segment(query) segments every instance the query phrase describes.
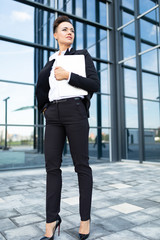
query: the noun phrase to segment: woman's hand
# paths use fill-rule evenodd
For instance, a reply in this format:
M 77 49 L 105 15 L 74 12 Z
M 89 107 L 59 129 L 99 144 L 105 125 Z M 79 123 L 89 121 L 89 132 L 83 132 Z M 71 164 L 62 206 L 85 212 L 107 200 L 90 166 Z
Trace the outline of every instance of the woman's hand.
M 56 80 L 66 80 L 64 79 L 68 80 L 69 76 L 69 72 L 64 69 L 61 67 L 55 67 L 54 73 L 55 75 Z

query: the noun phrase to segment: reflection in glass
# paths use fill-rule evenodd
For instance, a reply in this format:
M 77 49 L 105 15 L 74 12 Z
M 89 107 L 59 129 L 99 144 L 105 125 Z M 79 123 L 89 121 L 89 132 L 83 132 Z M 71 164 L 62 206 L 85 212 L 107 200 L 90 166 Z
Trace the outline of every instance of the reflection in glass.
M 129 22 L 134 19 L 134 15 L 132 15 L 123 11 L 122 14 L 122 25 L 123 25 Z
M 107 3 L 99 2 L 100 6 L 99 7 L 100 15 L 99 13 L 100 17 L 100 24 L 105 25 L 106 27 L 107 23 L 107 18 L 106 11 L 107 13 L 106 4 Z
M 125 27 L 123 28 L 123 32 L 126 33 L 131 34 L 129 35 L 135 36 L 135 22 L 131 23 Z
M 142 69 L 145 69 L 151 71 L 158 72 L 158 68 L 157 59 L 158 50 L 156 49 L 152 51 L 146 53 L 141 56 L 142 62 Z
M 108 129 L 103 129 L 102 127 L 102 157 L 108 158 L 106 159 L 109 160 L 109 149 L 110 135 L 109 137 L 110 130 Z
M 96 34 L 95 27 L 94 27 L 87 25 L 87 49 L 92 57 L 95 57 L 96 55 Z
M 157 3 L 158 5 L 158 0 L 153 1 L 151 0 L 144 0 L 146 1 L 142 0 L 139 0 L 139 3 L 140 13 L 143 13 L 154 7 Z
M 135 41 L 131 39 L 124 37 L 123 38 L 123 47 L 124 45 L 123 50 L 123 54 L 124 58 L 128 58 L 132 56 L 135 56 L 136 52 L 135 47 Z
M 127 158 L 133 160 L 139 160 L 139 134 L 138 129 L 131 129 L 127 128 L 125 132 L 126 136 L 126 144 Z
M 33 167 L 44 166 L 44 155 L 42 154 L 37 153 L 37 149 L 33 149 L 34 141 L 37 141 L 37 137 L 33 135 L 34 129 L 33 127 L 19 127 L 13 126 L 15 127 L 8 127 L 7 142 L 8 142 L 9 150 L 7 151 L 0 150 L 0 169 L 15 168 Z M 0 146 L 4 147 L 4 128 L 0 127 Z
M 138 128 L 138 113 L 137 100 L 133 99 L 125 98 L 125 102 L 126 116 L 126 127 L 129 128 Z
M 17 2 L 16 1 L 6 0 L 1 0 L 0 15 L 0 23 L 1 21 L 0 27 L 0 31 L 1 35 L 4 35 L 9 37 L 16 38 L 27 41 L 29 41 L 33 42 L 34 40 L 34 8 Z
M 128 0 L 130 1 L 126 0 L 122 0 L 122 6 L 123 6 L 130 9 L 134 10 L 134 0 Z
M 91 21 L 95 21 L 95 0 L 87 0 L 87 19 Z
M 100 83 L 101 88 L 101 92 L 104 93 L 108 93 L 109 95 L 110 91 L 108 77 L 108 65 L 106 64 L 102 64 L 101 62 L 101 68 L 100 75 L 101 85 Z
M 107 32 L 103 30 L 100 30 L 100 58 L 107 60 L 107 51 L 108 53 L 107 48 Z
M 66 6 L 67 10 L 66 11 L 70 13 L 72 13 L 72 0 L 68 0 L 70 1 L 66 1 Z
M 133 97 L 137 97 L 137 78 L 136 71 L 124 68 L 124 73 L 125 89 L 125 96 Z
M 33 65 L 34 59 L 34 49 L 31 47 L 24 46 L 17 44 L 10 43 L 8 42 L 0 41 L 0 50 L 1 48 L 0 55 L 0 79 L 7 80 L 9 80 L 21 82 L 34 83 L 33 76 L 33 71 L 34 63 Z
M 109 96 L 103 95 L 101 95 L 101 103 L 102 119 L 102 127 L 110 127 L 109 114 L 109 110 L 110 109 L 109 105 L 110 107 L 109 102 Z
M 157 36 L 158 26 L 157 26 L 152 23 L 146 21 L 142 19 L 140 19 L 140 24 L 141 34 L 141 38 L 142 38 L 151 42 L 156 43 L 157 43 Z
M 97 96 L 98 95 L 94 94 L 91 100 L 90 112 L 89 110 L 90 114 L 89 123 L 91 127 L 96 127 L 97 125 Z
M 79 22 L 76 22 L 76 34 L 75 32 L 76 36 L 76 49 L 83 49 L 83 24 Z
M 77 16 L 82 17 L 83 3 L 82 4 L 83 0 L 76 0 L 76 14 Z
M 144 127 L 147 128 L 159 128 L 160 126 L 160 117 L 159 113 L 160 115 L 159 108 L 160 106 L 159 105 L 160 103 L 158 102 L 147 101 L 143 101 L 144 117 Z
M 89 156 L 93 157 L 97 157 L 97 146 L 95 145 L 97 136 L 97 129 L 95 128 L 90 128 L 89 133 Z M 90 161 L 91 163 L 91 158 Z
M 123 63 L 127 66 L 136 67 L 136 58 L 132 58 L 132 59 L 126 61 Z
M 153 162 L 158 161 L 159 163 L 160 159 L 160 128 L 156 129 L 155 131 L 155 129 L 145 130 L 144 136 L 145 144 L 145 160 L 150 161 L 155 161 Z
M 159 96 L 159 92 L 158 88 L 159 90 L 158 81 L 158 76 L 150 74 L 144 73 L 142 73 L 143 90 L 143 97 L 144 99 L 148 99 L 157 100 Z
M 0 104 L 1 113 L 0 116 L 0 123 L 4 123 L 5 109 L 4 103 L 3 100 L 7 97 L 11 97 L 8 101 L 8 110 L 7 112 L 8 124 L 33 124 L 34 96 L 34 86 L 30 86 L 14 84 L 6 83 L 1 83 L 0 92 L 1 99 Z

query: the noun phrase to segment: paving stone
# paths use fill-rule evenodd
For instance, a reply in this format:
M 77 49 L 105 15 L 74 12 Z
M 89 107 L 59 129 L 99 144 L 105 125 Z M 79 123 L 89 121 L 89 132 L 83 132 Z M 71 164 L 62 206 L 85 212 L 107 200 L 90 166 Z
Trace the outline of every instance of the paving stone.
M 131 229 L 131 231 L 135 232 L 147 238 L 155 240 L 159 240 L 160 238 L 160 225 L 156 224 L 151 222 L 152 223 L 147 223 L 136 227 Z
M 0 234 L 0 240 L 5 240 L 5 239 L 1 233 Z
M 103 208 L 98 210 L 97 210 L 93 212 L 93 214 L 103 219 L 106 218 L 104 219 L 108 218 L 120 215 L 121 214 L 116 211 L 111 209 L 106 208 L 108 209 L 104 208 Z
M 131 232 L 127 230 L 119 232 L 106 236 L 105 236 L 99 239 L 104 240 L 122 240 L 120 239 L 127 240 L 148 240 L 148 238 L 143 237 L 139 235 L 136 233 Z
M 13 222 L 15 222 L 18 226 L 22 226 L 33 223 L 42 221 L 45 220 L 41 217 L 35 214 L 27 214 L 29 215 L 18 216 L 20 217 L 11 218 Z
M 10 219 L 6 218 L 7 219 L 1 219 L 0 222 L 0 231 L 3 231 L 9 229 L 16 228 L 16 226 Z
M 8 211 L 0 210 L 0 220 L 2 218 L 6 218 L 18 216 L 20 215 L 20 213 L 14 209 L 8 209 Z
M 135 213 L 130 214 L 128 215 L 124 215 L 120 217 L 124 219 L 125 219 L 135 224 L 136 225 L 141 225 L 141 224 L 153 221 L 157 218 L 156 216 L 152 216 L 144 213 L 142 212 L 137 212 Z
M 5 238 L 8 240 L 23 240 L 21 239 L 25 240 L 29 240 L 34 237 L 36 237 L 40 235 L 40 229 L 36 228 L 33 226 L 23 226 L 25 227 L 21 227 L 14 229 L 8 230 L 4 232 Z M 42 232 L 41 234 L 43 234 Z
M 145 164 L 121 162 L 119 163 L 101 163 L 92 165 L 94 181 L 93 188 L 93 193 L 91 215 L 91 233 L 88 239 L 93 240 L 134 240 L 156 240 L 155 236 L 160 236 L 159 232 L 160 226 L 160 191 L 159 184 L 160 178 L 158 165 L 154 166 Z M 11 171 L 7 171 L 0 173 L 0 220 L 4 220 L 3 227 L 9 223 L 11 229 L 5 229 L 4 232 L 0 229 L 1 233 L 0 240 L 20 239 L 27 240 L 38 240 L 43 236 L 45 229 L 45 198 L 46 176 L 45 169 L 27 169 L 29 170 L 13 171 L 11 176 Z M 78 201 L 79 195 L 77 175 L 74 173 L 74 166 L 62 166 L 63 180 L 61 208 L 60 214 L 62 218 L 61 231 L 61 237 L 55 236 L 55 240 L 65 239 L 69 240 L 78 239 L 78 233 L 80 221 Z M 130 212 L 125 213 L 109 208 L 119 204 L 122 207 L 124 203 L 138 207 L 139 211 L 134 213 Z M 142 234 L 146 232 L 150 230 L 150 235 Z

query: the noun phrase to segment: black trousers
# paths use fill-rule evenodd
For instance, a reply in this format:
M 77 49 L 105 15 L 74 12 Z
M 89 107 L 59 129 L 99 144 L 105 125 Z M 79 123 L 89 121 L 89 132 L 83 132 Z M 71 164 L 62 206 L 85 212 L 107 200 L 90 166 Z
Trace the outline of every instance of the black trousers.
M 51 104 L 45 112 L 46 123 L 45 136 L 45 159 L 47 176 L 46 193 L 46 222 L 49 223 L 55 221 L 60 211 L 61 191 L 62 185 L 61 166 L 62 158 L 62 154 L 66 137 L 67 136 L 69 142 L 71 154 L 73 161 L 75 171 L 78 175 L 79 193 L 79 207 L 81 220 L 84 221 L 90 219 L 92 191 L 93 180 L 92 179 L 92 171 L 89 165 L 88 150 L 88 140 L 89 126 L 85 106 L 80 98 L 69 98 L 71 99 L 64 100 L 60 102 Z

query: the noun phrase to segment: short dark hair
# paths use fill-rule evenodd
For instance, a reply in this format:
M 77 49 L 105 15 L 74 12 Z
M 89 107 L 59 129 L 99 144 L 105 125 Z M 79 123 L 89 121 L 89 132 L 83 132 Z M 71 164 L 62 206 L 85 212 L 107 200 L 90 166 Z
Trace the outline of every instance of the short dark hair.
M 59 25 L 60 24 L 63 22 L 68 22 L 72 24 L 72 23 L 68 17 L 69 16 L 62 15 L 64 16 L 60 16 L 54 21 L 53 28 L 53 33 L 55 33 L 57 28 Z

